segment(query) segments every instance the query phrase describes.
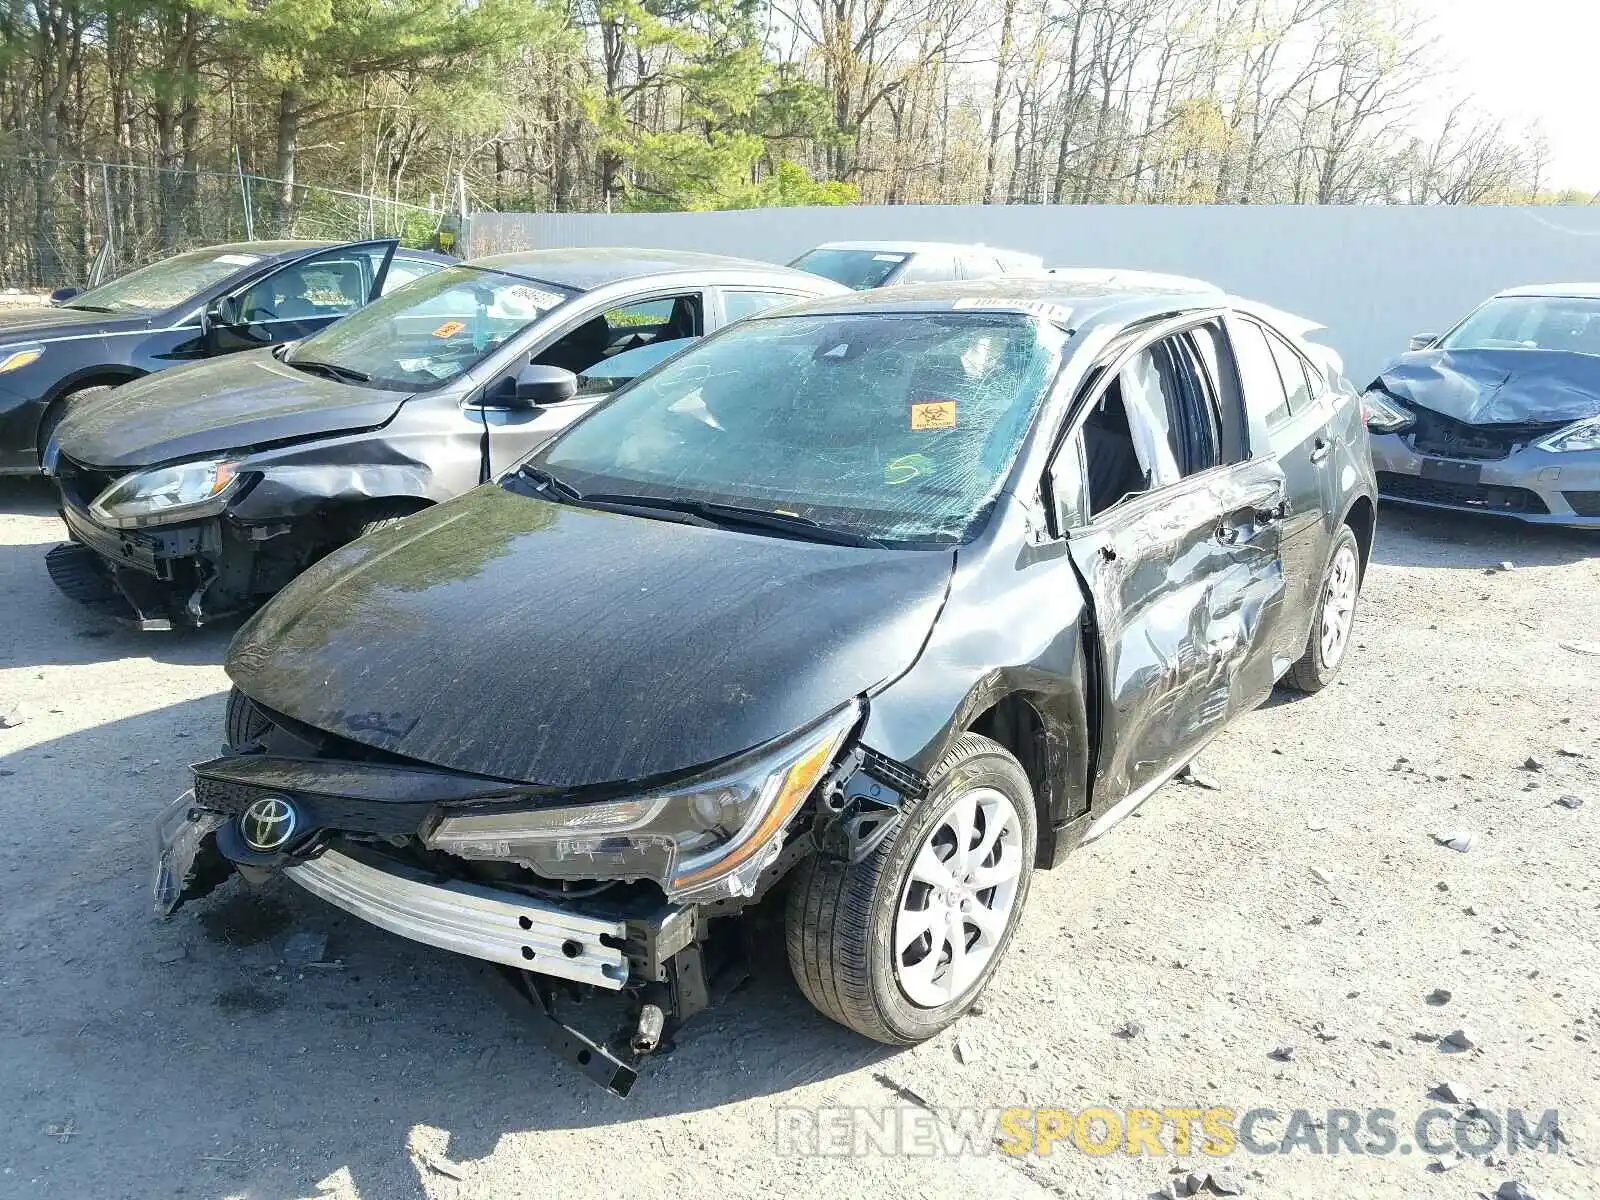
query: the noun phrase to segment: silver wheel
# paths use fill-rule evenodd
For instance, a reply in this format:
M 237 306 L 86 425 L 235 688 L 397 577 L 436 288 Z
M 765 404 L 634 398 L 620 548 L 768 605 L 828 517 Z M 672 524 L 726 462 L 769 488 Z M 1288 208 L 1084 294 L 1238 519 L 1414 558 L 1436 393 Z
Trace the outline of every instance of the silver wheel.
M 1340 547 L 1332 563 L 1324 592 L 1320 622 L 1320 646 L 1323 663 L 1328 669 L 1337 666 L 1347 649 L 1358 589 L 1359 567 L 1355 550 L 1349 544 Z
M 921 1008 L 938 1008 L 958 999 L 975 985 L 1003 940 L 1011 920 L 1023 866 L 1023 828 L 1013 801 L 998 789 L 983 787 L 959 793 L 928 833 L 912 861 L 895 916 L 893 953 L 896 978 L 906 997 Z

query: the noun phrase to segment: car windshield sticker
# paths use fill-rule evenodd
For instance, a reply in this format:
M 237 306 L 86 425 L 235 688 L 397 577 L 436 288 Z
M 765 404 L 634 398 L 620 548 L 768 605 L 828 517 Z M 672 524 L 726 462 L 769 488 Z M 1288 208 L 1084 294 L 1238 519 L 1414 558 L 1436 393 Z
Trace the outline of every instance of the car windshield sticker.
M 457 320 L 449 320 L 434 330 L 432 336 L 436 338 L 445 339 L 451 338 L 465 330 L 465 324 Z
M 260 261 L 258 256 L 247 254 L 228 253 L 216 257 L 215 262 L 233 266 L 250 266 Z
M 913 431 L 950 429 L 956 426 L 957 403 L 952 399 L 938 399 L 936 400 L 913 403 L 911 407 L 910 427 Z
M 1073 312 L 1069 307 L 1046 301 L 1007 300 L 976 297 L 967 297 L 956 300 L 951 307 L 966 310 L 978 309 L 1023 312 L 1058 325 L 1067 325 Z
M 873 255 L 873 261 L 898 263 L 904 260 L 905 256 L 901 254 L 889 253 L 877 253 Z
M 539 289 L 522 285 L 518 285 L 507 289 L 507 294 L 531 306 L 542 309 L 552 308 L 560 304 L 563 299 L 560 295 Z

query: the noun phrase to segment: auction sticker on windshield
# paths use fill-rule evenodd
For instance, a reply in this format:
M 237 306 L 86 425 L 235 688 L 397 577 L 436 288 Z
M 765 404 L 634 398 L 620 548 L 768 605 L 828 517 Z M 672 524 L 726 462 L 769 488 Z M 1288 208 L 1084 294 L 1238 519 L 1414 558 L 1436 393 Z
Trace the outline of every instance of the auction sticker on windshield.
M 433 331 L 432 336 L 436 338 L 445 339 L 452 337 L 464 331 L 466 327 L 464 323 L 456 320 L 452 320 L 444 323 Z

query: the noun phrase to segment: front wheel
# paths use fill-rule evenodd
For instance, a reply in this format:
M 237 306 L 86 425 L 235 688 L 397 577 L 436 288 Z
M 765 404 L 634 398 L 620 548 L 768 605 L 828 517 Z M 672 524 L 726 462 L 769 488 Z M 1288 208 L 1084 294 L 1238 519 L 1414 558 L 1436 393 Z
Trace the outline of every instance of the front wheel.
M 856 865 L 814 856 L 799 867 L 787 901 L 786 940 L 791 969 L 804 995 L 823 1014 L 878 1042 L 904 1045 L 926 1040 L 953 1022 L 972 1005 L 1003 957 L 1027 899 L 1037 838 L 1034 798 L 1026 774 L 1013 756 L 992 740 L 970 733 L 961 735 L 931 775 L 928 796 L 909 806 L 896 830 L 864 861 Z
M 1341 526 L 1336 536 L 1319 592 L 1316 612 L 1303 656 L 1285 676 L 1285 684 L 1306 694 L 1318 692 L 1332 682 L 1347 654 L 1353 628 L 1361 581 L 1360 553 L 1355 535 L 1348 526 Z

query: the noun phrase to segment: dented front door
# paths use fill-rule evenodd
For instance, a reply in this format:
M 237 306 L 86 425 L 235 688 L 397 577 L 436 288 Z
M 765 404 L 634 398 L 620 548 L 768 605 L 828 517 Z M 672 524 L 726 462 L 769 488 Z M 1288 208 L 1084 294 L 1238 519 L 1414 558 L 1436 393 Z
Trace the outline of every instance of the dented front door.
M 1119 505 L 1095 524 L 1071 533 L 1071 555 L 1089 589 L 1099 647 L 1100 736 L 1094 788 L 1094 806 L 1114 803 L 1152 782 L 1189 757 L 1233 715 L 1258 704 L 1274 686 L 1273 646 L 1284 611 L 1285 584 L 1280 537 L 1286 483 L 1281 469 L 1268 459 L 1211 470 Z

